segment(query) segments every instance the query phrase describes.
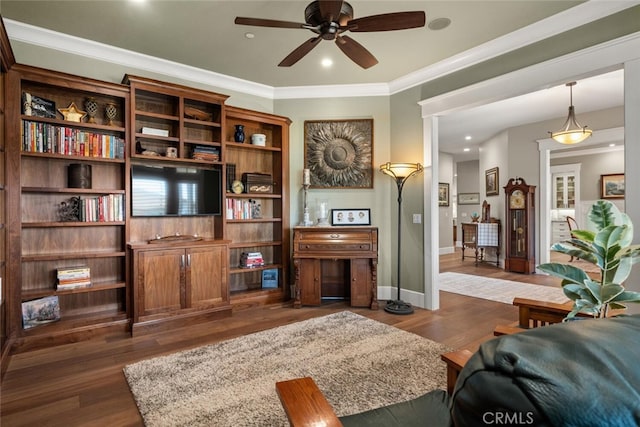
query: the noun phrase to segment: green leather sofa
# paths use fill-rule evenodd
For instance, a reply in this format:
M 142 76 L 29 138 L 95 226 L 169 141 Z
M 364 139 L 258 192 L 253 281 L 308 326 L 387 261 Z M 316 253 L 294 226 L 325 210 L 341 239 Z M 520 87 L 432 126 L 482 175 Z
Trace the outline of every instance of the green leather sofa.
M 640 314 L 610 319 L 583 319 L 532 329 L 516 334 L 502 336 L 483 343 L 461 371 L 451 397 L 444 390 L 436 390 L 410 401 L 340 418 L 345 427 L 438 426 L 503 426 L 507 425 L 542 426 L 612 426 L 627 427 L 640 425 Z

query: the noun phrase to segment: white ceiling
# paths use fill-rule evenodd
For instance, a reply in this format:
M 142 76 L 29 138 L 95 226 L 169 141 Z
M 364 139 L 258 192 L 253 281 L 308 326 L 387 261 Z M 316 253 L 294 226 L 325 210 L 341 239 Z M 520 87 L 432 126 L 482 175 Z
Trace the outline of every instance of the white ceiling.
M 520 0 L 500 1 L 473 0 L 469 1 L 351 1 L 355 18 L 388 12 L 425 10 L 428 23 L 435 18 L 447 17 L 452 21 L 450 27 L 437 31 L 426 28 L 376 33 L 355 33 L 349 34 L 373 53 L 381 62 L 366 71 L 347 59 L 331 41 L 324 41 L 297 64 L 289 68 L 277 67 L 277 63 L 302 42 L 314 35 L 307 30 L 251 27 L 234 25 L 235 16 L 254 17 L 303 22 L 307 0 L 271 1 L 193 1 L 149 0 L 21 1 L 1 0 L 0 11 L 5 19 L 85 39 L 275 88 L 312 87 L 317 85 L 394 84 L 416 74 L 433 75 L 440 69 L 450 72 L 455 70 L 458 62 L 468 66 L 471 58 L 486 59 L 491 46 L 502 45 L 509 39 L 518 40 L 523 45 L 614 12 L 640 3 L 636 1 L 597 2 Z M 559 117 L 558 128 L 566 117 L 569 98 L 568 88 L 561 84 L 547 90 L 444 116 L 440 125 L 440 146 L 443 151 L 457 153 L 465 146 L 476 145 L 506 128 Z M 574 89 L 574 103 L 578 114 L 623 104 L 622 72 L 614 72 L 598 77 L 579 80 Z M 322 68 L 318 62 L 327 56 L 335 62 L 331 69 Z M 566 11 L 571 8 L 573 16 L 579 10 L 580 19 L 571 24 Z M 251 39 L 244 37 L 247 31 L 256 35 Z M 470 143 L 463 139 L 469 134 L 474 136 Z M 13 40 L 12 27 L 8 26 L 9 37 Z M 16 60 L 21 62 L 18 50 Z

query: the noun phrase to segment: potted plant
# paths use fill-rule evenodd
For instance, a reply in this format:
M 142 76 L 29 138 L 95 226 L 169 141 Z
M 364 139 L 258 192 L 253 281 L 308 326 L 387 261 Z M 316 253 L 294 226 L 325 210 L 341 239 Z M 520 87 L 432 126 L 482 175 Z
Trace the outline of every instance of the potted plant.
M 566 296 L 574 302 L 572 311 L 567 315 L 567 319 L 572 318 L 579 313 L 590 314 L 597 318 L 606 317 L 610 309 L 625 309 L 624 303 L 640 303 L 640 292 L 626 291 L 623 284 L 630 274 L 633 264 L 640 260 L 640 245 L 632 245 L 633 233 L 633 225 L 627 214 L 623 213 L 610 201 L 598 200 L 590 209 L 589 218 L 595 225 L 597 231 L 581 230 L 572 230 L 570 240 L 554 244 L 550 249 L 595 264 L 601 272 L 599 278 L 589 276 L 584 270 L 571 264 L 547 263 L 539 265 L 537 269 L 562 279 L 561 285 Z

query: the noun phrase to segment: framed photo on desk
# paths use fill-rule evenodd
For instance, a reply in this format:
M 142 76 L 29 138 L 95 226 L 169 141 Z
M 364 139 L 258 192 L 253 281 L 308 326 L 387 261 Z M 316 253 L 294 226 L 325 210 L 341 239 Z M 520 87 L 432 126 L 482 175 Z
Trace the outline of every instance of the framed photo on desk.
M 336 226 L 363 225 L 371 225 L 370 214 L 370 209 L 332 209 L 331 221 L 331 225 Z

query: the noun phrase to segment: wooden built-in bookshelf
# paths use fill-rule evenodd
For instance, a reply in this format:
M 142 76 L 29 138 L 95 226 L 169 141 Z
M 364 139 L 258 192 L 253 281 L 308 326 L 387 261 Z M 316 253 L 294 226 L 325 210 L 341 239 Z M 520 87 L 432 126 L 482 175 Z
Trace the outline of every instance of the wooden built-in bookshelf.
M 123 210 L 127 205 L 128 183 L 128 164 L 121 146 L 118 152 L 114 140 L 123 145 L 128 139 L 128 122 L 129 88 L 123 85 L 112 84 L 31 67 L 17 65 L 8 74 L 8 97 L 11 101 L 7 116 L 8 157 L 12 167 L 6 177 L 11 184 L 9 216 L 13 219 L 9 238 L 12 254 L 10 264 L 12 288 L 9 319 L 11 331 L 16 338 L 14 352 L 77 340 L 79 336 L 96 333 L 101 329 L 127 329 L 131 303 L 128 296 L 126 243 L 128 239 L 126 215 L 122 215 L 116 220 L 90 220 L 80 215 L 67 217 L 61 215 L 61 207 L 72 198 L 87 199 L 87 204 L 117 199 Z M 56 295 L 60 308 L 60 320 L 24 330 L 21 309 L 23 302 Z M 84 264 L 91 270 L 91 287 L 56 290 L 56 269 Z M 88 97 L 95 99 L 98 109 L 94 123 L 87 123 L 87 117 L 78 122 L 64 119 L 57 109 L 69 107 L 73 103 L 82 111 Z M 91 166 L 91 186 L 87 188 L 72 188 L 68 181 L 70 164 L 83 164 Z M 56 104 L 49 117 L 39 117 L 22 105 L 25 92 Z M 110 124 L 104 112 L 107 103 L 116 105 L 116 116 Z

